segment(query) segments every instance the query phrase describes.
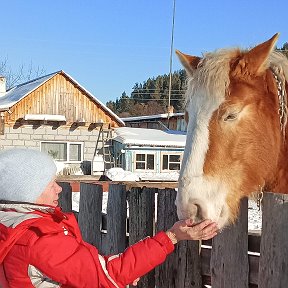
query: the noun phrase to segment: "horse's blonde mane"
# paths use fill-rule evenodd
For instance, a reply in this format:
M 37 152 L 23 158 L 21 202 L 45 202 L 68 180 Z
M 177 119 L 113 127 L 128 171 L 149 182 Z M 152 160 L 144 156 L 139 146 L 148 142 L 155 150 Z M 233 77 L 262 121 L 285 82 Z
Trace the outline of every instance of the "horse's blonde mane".
M 288 60 L 282 53 L 275 51 L 274 51 L 270 54 L 269 61 L 269 66 L 281 79 L 285 84 L 285 80 L 288 81 Z
M 229 75 L 230 67 L 230 61 L 242 53 L 246 52 L 246 50 L 240 50 L 238 47 L 233 49 L 224 49 L 218 50 L 212 53 L 207 53 L 203 55 L 203 57 L 199 63 L 192 76 L 189 77 L 187 85 L 186 100 L 186 105 L 196 92 L 201 89 L 206 91 L 208 96 L 217 98 L 222 97 L 225 95 L 230 83 Z M 288 81 L 288 60 L 283 54 L 279 52 L 273 51 L 268 59 L 267 66 L 271 68 L 283 82 Z
M 198 65 L 197 69 L 195 69 L 193 74 L 188 80 L 187 86 L 186 103 L 189 102 L 190 98 L 199 90 L 204 89 L 210 97 L 223 97 L 230 83 L 229 74 L 230 67 L 230 63 L 231 59 L 240 53 L 240 49 L 222 49 L 212 53 L 205 53 L 202 58 Z

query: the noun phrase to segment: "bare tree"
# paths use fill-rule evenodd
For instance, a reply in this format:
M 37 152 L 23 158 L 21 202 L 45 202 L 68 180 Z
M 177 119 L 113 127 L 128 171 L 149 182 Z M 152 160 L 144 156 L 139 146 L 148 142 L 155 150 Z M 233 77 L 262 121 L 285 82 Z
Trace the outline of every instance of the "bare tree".
M 35 68 L 31 61 L 28 66 L 23 64 L 20 65 L 17 70 L 14 71 L 8 64 L 8 59 L 7 56 L 4 60 L 0 61 L 0 76 L 5 76 L 7 85 L 7 89 L 9 89 L 16 85 L 21 83 L 22 82 L 26 82 L 32 79 L 42 76 L 46 72 L 43 67 L 41 69 L 39 66 Z

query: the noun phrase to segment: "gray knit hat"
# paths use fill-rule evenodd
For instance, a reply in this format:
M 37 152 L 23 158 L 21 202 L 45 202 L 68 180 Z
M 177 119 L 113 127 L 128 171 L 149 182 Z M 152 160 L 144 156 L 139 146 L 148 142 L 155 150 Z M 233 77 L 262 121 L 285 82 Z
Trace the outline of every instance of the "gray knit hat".
M 56 174 L 56 166 L 53 160 L 49 155 L 39 151 L 30 149 L 11 149 L 7 150 L 0 151 L 0 199 L 4 200 L 35 203 L 36 200 L 45 189 L 49 183 L 52 181 Z

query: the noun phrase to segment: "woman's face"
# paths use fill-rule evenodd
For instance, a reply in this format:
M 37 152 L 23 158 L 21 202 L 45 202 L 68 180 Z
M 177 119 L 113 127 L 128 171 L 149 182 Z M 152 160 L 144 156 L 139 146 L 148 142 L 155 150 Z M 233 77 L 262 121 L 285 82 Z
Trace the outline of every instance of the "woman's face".
M 36 202 L 36 204 L 41 204 L 53 206 L 55 207 L 58 206 L 59 193 L 60 194 L 62 190 L 62 187 L 57 184 L 56 181 L 57 180 L 52 180 L 47 186 L 46 188 L 37 199 Z

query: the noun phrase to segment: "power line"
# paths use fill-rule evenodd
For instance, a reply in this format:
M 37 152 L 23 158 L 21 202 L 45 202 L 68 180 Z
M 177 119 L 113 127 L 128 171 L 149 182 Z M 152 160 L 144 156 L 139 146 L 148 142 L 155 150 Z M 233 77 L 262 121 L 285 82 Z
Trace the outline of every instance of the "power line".
M 138 94 L 138 96 L 145 95 L 159 95 L 166 96 L 169 94 L 165 93 L 149 92 L 146 93 L 142 92 L 140 93 L 133 93 L 133 97 L 137 97 Z M 185 93 L 173 93 L 171 94 L 170 95 L 170 96 L 174 95 L 174 96 L 178 95 L 177 96 L 185 95 Z M 128 95 L 127 97 L 129 97 Z
M 122 98 L 117 101 L 120 101 L 124 100 L 127 101 L 125 100 L 132 101 L 137 101 L 141 100 L 142 101 L 164 101 L 168 99 L 164 98 L 148 98 L 150 99 L 144 98 L 135 98 L 137 99 L 131 98 Z M 183 100 L 178 98 L 169 99 L 172 101 L 176 101 Z M 174 96 L 176 95 L 171 95 Z M 114 102 L 116 101 L 111 101 Z
M 136 92 L 147 91 L 157 91 L 156 88 L 152 89 L 154 88 L 148 89 L 143 88 L 141 89 L 133 90 L 132 93 Z M 177 91 L 182 92 L 180 91 L 184 92 L 187 90 L 185 89 L 178 89 L 180 90 L 176 89 L 173 89 L 169 91 L 175 91 L 179 92 Z M 163 91 L 165 91 L 165 89 L 161 89 L 160 92 Z

